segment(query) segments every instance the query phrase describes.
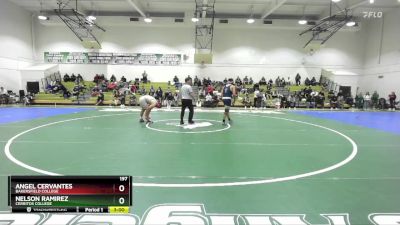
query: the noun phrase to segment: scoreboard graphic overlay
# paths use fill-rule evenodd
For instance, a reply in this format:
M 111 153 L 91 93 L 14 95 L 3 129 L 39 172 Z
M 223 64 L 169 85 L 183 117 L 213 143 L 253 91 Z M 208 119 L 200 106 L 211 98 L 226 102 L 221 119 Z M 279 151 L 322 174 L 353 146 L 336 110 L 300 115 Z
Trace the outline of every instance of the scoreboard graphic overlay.
M 41 212 L 61 213 L 66 212 L 97 213 L 129 213 L 129 208 L 132 204 L 132 188 L 131 184 L 132 180 L 132 176 L 37 176 L 9 176 L 8 180 L 9 184 L 9 200 L 8 205 L 12 208 L 12 212 L 34 213 Z

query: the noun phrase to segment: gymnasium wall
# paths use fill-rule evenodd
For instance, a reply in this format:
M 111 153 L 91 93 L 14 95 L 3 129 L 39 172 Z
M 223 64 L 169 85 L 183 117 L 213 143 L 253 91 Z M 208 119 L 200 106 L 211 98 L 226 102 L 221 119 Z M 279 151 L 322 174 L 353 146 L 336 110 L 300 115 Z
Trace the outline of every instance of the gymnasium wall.
M 214 64 L 204 66 L 193 64 L 194 44 L 194 25 L 173 27 L 123 25 L 105 26 L 108 31 L 100 36 L 103 48 L 101 52 L 161 53 L 178 53 L 189 56 L 188 60 L 183 62 L 181 66 L 172 67 L 112 65 L 107 66 L 101 65 L 59 65 L 62 73 L 80 72 L 84 77 L 92 79 L 94 73 L 114 74 L 118 77 L 123 75 L 129 79 L 140 76 L 145 69 L 151 80 L 164 81 L 171 80 L 174 75 L 183 78 L 189 74 L 203 76 L 221 80 L 227 77 L 232 77 L 249 75 L 258 81 L 263 75 L 267 78 L 275 78 L 279 76 L 291 77 L 292 81 L 298 71 L 303 78 L 316 76 L 318 80 L 322 68 L 351 71 L 358 74 L 362 72 L 364 43 L 359 40 L 363 38 L 363 31 L 346 31 L 340 32 L 329 41 L 324 48 L 312 55 L 305 51 L 303 47 L 309 36 L 299 37 L 300 29 L 250 28 L 233 29 L 232 27 L 226 28 L 222 25 L 218 25 L 215 30 L 214 45 Z M 79 40 L 64 26 L 36 24 L 36 45 L 38 61 L 43 60 L 43 51 L 87 51 L 80 45 Z M 349 79 L 357 80 L 353 77 L 346 77 L 342 75 L 337 78 L 338 82 Z
M 387 98 L 387 96 L 391 91 L 395 91 L 399 96 L 400 92 L 400 24 L 399 26 L 400 18 L 400 9 L 398 8 L 385 13 L 383 19 L 370 20 L 367 26 L 368 30 L 367 37 L 367 42 L 365 46 L 366 51 L 365 58 L 365 69 L 362 75 L 359 79 L 360 91 L 364 92 L 368 91 L 372 92 L 376 90 L 383 97 Z M 381 78 L 378 76 L 384 76 Z
M 30 13 L 15 5 L 7 1 L 0 1 L 0 50 L 0 86 L 2 86 L 9 90 L 12 90 L 16 92 L 24 86 L 21 83 L 21 76 L 20 69 L 30 65 L 33 63 L 33 56 L 31 28 L 31 24 L 32 18 Z

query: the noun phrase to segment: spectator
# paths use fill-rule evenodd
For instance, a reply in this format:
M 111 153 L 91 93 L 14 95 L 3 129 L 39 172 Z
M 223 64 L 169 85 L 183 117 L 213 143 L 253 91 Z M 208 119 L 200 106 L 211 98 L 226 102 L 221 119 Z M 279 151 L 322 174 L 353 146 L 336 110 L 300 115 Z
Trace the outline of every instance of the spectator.
M 64 83 L 65 82 L 69 82 L 70 80 L 70 76 L 66 73 L 63 78 Z
M 298 72 L 295 78 L 296 85 L 299 86 L 301 83 L 301 77 L 299 73 Z
M 143 83 L 147 83 L 148 81 L 148 75 L 145 70 L 142 74 L 142 81 Z
M 196 76 L 195 75 L 194 81 L 194 85 L 200 87 L 201 86 L 201 82 L 199 78 Z
M 370 108 L 371 102 L 371 97 L 369 93 L 370 92 L 366 92 L 366 93 L 363 98 L 364 98 L 363 110 L 368 110 Z
M 266 93 L 262 93 L 262 94 L 261 98 L 262 96 L 261 107 L 263 109 L 265 109 L 267 105 L 267 100 Z
M 25 107 L 27 105 L 31 105 L 34 98 L 33 94 L 29 92 L 28 91 L 27 95 L 24 96 L 24 103 Z
M 159 87 L 156 92 L 155 95 L 157 96 L 155 97 L 158 101 L 162 101 L 163 93 L 162 89 L 160 88 L 162 87 Z
M 395 106 L 395 102 L 397 97 L 394 91 L 389 95 L 389 101 L 390 105 L 389 110 L 394 111 L 396 110 Z
M 311 87 L 312 86 L 316 86 L 317 84 L 315 76 L 314 78 L 313 76 L 310 82 Z
M 172 102 L 174 98 L 170 89 L 170 88 L 169 86 L 165 93 L 164 96 L 165 94 L 165 98 L 167 109 L 170 109 L 171 107 Z
M 110 82 L 107 87 L 108 90 L 114 90 L 118 87 L 117 86 L 116 82 Z
M 107 81 L 103 79 L 100 84 L 99 87 L 103 92 L 107 90 Z
M 9 95 L 6 89 L 3 88 L 5 87 L 0 87 L 0 96 L 1 104 L 8 104 L 9 102 Z
M 261 85 L 266 85 L 267 83 L 265 77 L 262 77 L 259 83 Z
M 275 100 L 275 104 L 274 104 L 276 109 L 279 110 L 281 107 L 281 96 L 278 96 L 277 100 L 276 98 Z
M 316 101 L 316 106 L 320 108 L 324 108 L 325 97 L 321 91 L 315 98 L 316 98 L 315 103 Z
M 130 106 L 136 106 L 137 105 L 137 101 L 136 94 L 132 92 L 130 98 Z
M 118 98 L 119 96 L 119 102 L 120 100 L 121 107 L 125 107 L 126 95 L 125 91 L 124 90 L 124 89 L 117 91 L 119 95 Z
M 100 90 L 97 85 L 93 87 L 91 91 L 92 92 L 91 95 L 92 97 L 97 96 L 98 96 L 98 94 Z
M 131 93 L 135 93 L 135 95 L 137 91 L 137 87 L 134 83 L 133 86 L 132 84 L 130 89 Z
M 155 94 L 155 90 L 153 86 L 152 85 L 149 91 L 149 95 L 151 96 L 154 96 Z
M 252 85 L 253 85 L 254 81 L 253 81 L 252 77 L 250 77 L 249 84 Z
M 141 90 L 140 91 L 141 96 L 142 95 L 146 95 L 146 90 L 144 86 L 143 85 Z
M 207 94 L 210 94 L 212 97 L 214 90 L 214 89 L 210 83 L 207 88 Z
M 175 84 L 179 83 L 179 78 L 175 75 L 173 79 L 173 81 Z
M 242 85 L 242 82 L 240 78 L 238 77 L 240 76 L 238 76 L 235 81 L 235 83 L 237 86 Z
M 101 89 L 98 93 L 97 102 L 96 101 L 96 106 L 103 105 L 104 101 L 104 94 L 102 90 Z
M 116 82 L 116 78 L 114 74 L 113 73 L 110 79 L 110 82 Z
M 244 85 L 248 85 L 249 84 L 249 80 L 247 76 L 245 76 L 245 78 L 243 80 Z
M 331 96 L 330 100 L 330 104 L 331 110 L 333 109 L 337 109 L 338 103 L 338 99 L 337 95 L 333 94 L 335 95 Z
M 281 83 L 281 87 L 285 87 L 286 86 L 286 82 L 284 77 L 282 77 L 281 80 L 280 85 Z
M 70 81 L 73 82 L 75 82 L 77 78 L 74 74 L 73 72 L 70 78 Z
M 375 109 L 377 108 L 379 101 L 379 95 L 376 90 L 375 92 L 374 90 L 374 92 L 371 98 L 372 104 L 372 108 Z
M 342 109 L 344 108 L 345 99 L 343 94 L 341 90 L 340 90 L 337 96 L 338 98 L 338 107 Z
M 79 74 L 78 75 L 76 78 L 76 83 L 79 84 L 83 82 L 84 81 L 82 76 Z
M 114 89 L 113 92 L 114 104 L 116 107 L 119 103 L 120 98 L 119 93 L 119 91 Z
M 311 84 L 311 82 L 308 77 L 307 77 L 305 81 L 305 85 L 308 86 L 312 85 Z
M 356 102 L 356 108 L 361 109 L 363 108 L 364 102 L 363 94 L 361 92 L 357 95 L 356 96 L 355 100 Z
M 315 96 L 312 94 L 308 94 L 306 98 L 307 100 L 307 104 L 308 108 L 315 108 L 316 103 L 315 102 Z
M 251 106 L 251 102 L 249 96 L 248 92 L 247 94 L 246 92 L 244 99 L 243 97 L 243 101 L 242 102 L 245 107 L 246 108 Z
M 100 80 L 100 76 L 97 74 L 96 74 L 93 80 L 94 83 L 98 84 L 99 80 Z M 65 79 L 65 75 L 64 78 Z M 65 80 L 63 81 L 65 82 Z
M 123 75 L 121 78 L 121 82 L 125 82 L 124 83 L 128 81 L 126 79 Z
M 260 92 L 258 88 L 255 88 L 254 93 L 254 98 L 253 96 L 254 100 L 254 107 L 260 107 L 261 103 L 262 102 L 258 100 L 262 98 L 259 97 L 261 97 Z
M 273 81 L 274 80 L 270 79 L 267 84 L 267 88 L 268 90 L 272 90 L 273 82 Z
M 213 99 L 212 100 L 212 95 L 209 93 L 208 92 L 205 98 L 205 101 L 211 103 Z
M 275 83 L 276 87 L 280 87 L 281 85 L 281 80 L 279 76 L 275 79 Z

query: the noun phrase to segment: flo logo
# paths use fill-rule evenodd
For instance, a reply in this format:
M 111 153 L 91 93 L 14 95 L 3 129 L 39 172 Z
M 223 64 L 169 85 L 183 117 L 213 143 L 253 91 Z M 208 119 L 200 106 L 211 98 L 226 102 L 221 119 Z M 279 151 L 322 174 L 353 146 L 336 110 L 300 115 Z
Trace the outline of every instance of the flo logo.
M 148 209 L 140 220 L 138 216 L 131 214 L 42 214 L 30 213 L 24 214 L 0 213 L 0 224 L 15 225 L 93 225 L 97 224 L 118 225 L 185 225 L 237 225 L 241 224 L 252 225 L 314 225 L 307 221 L 305 214 L 223 214 L 207 213 L 202 204 L 166 204 L 164 205 L 157 205 Z M 368 216 L 371 225 L 391 225 L 400 224 L 400 213 L 388 214 L 382 214 L 376 213 Z M 342 213 L 344 214 L 319 214 L 326 222 L 322 225 L 350 225 L 350 214 Z
M 367 12 L 363 12 L 363 18 L 367 19 L 378 18 L 383 18 L 383 12 L 379 12 L 365 11 Z
M 188 124 L 180 125 L 180 123 L 167 123 L 165 124 L 171 126 L 182 127 L 183 129 L 187 129 L 192 130 L 198 128 L 213 126 L 213 124 L 209 122 L 199 122 L 192 124 Z

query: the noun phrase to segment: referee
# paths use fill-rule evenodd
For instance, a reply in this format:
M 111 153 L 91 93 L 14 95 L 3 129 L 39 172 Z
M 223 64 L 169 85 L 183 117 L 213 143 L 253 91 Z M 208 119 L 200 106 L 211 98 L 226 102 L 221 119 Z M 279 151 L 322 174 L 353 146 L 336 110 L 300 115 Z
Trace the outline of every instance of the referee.
M 193 118 L 194 112 L 192 100 L 196 99 L 195 98 L 191 85 L 192 85 L 192 79 L 189 77 L 185 79 L 185 83 L 181 88 L 182 104 L 180 120 L 180 124 L 182 125 L 184 124 L 183 117 L 184 119 L 185 109 L 188 108 L 189 108 L 189 118 L 188 123 L 190 124 L 194 124 Z

